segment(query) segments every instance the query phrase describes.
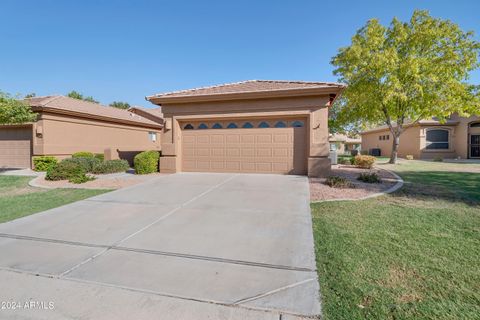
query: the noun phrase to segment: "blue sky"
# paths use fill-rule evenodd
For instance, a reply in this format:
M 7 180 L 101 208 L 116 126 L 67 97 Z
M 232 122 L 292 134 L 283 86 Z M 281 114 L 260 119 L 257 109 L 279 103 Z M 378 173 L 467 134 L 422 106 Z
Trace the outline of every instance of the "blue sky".
M 435 16 L 449 19 L 457 23 L 465 30 L 474 30 L 480 41 L 480 0 L 434 1 L 261 1 L 140 1 L 65 0 L 51 1 L 1 0 L 0 5 L 0 90 L 15 94 L 34 92 L 38 95 L 64 94 L 73 89 L 92 96 L 104 104 L 117 100 L 135 105 L 150 106 L 143 96 L 161 92 L 252 79 L 271 79 L 335 81 L 330 60 L 340 47 L 348 45 L 353 34 L 370 18 L 378 18 L 386 25 L 395 16 L 406 21 L 415 9 L 427 9 Z M 471 82 L 480 84 L 480 70 L 472 74 Z

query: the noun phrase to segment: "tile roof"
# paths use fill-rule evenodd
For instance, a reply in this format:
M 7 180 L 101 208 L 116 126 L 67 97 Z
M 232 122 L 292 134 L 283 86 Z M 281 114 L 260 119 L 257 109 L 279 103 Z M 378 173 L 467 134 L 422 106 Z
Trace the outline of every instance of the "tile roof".
M 344 88 L 344 84 L 328 82 L 291 81 L 279 80 L 248 80 L 239 82 L 223 84 L 213 86 L 190 89 L 157 94 L 147 97 L 147 99 L 166 97 L 178 97 L 199 96 L 225 94 L 262 92 L 279 91 L 299 89 Z
M 101 104 L 81 100 L 59 95 L 52 96 L 47 96 L 30 98 L 25 100 L 31 107 L 35 107 L 44 110 L 48 109 L 54 111 L 79 113 L 84 115 L 104 118 L 116 122 L 126 122 L 143 125 L 159 127 L 158 123 L 126 110 L 100 105 Z
M 127 110 L 134 112 L 136 111 L 134 110 L 138 110 L 149 114 L 160 119 L 163 119 L 163 115 L 161 107 L 153 108 L 147 108 L 138 106 L 134 106 L 130 108 Z

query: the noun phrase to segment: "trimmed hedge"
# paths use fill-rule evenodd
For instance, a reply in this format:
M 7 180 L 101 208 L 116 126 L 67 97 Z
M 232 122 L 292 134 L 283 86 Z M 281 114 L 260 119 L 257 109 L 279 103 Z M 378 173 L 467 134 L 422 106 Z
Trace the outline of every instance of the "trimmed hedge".
M 109 160 L 101 162 L 93 167 L 91 173 L 98 174 L 105 174 L 112 173 L 123 172 L 127 171 L 130 167 L 128 163 L 128 161 L 119 159 L 117 160 Z
M 354 159 L 354 164 L 358 167 L 362 168 L 371 169 L 373 166 L 376 160 L 376 158 L 372 156 L 364 155 L 356 155 Z
M 51 156 L 37 156 L 33 158 L 34 171 L 46 171 L 57 164 L 59 162 L 58 161 L 55 157 Z
M 98 159 L 102 161 L 106 160 L 104 158 L 104 154 L 102 153 L 96 153 L 94 156 L 94 158 Z
M 70 162 L 75 163 L 82 167 L 86 173 L 91 173 L 94 169 L 94 168 L 102 163 L 100 160 L 92 157 L 91 158 L 87 157 L 78 157 L 74 158 L 69 158 L 62 161 L 63 162 Z
M 82 183 L 95 179 L 90 177 L 86 176 L 86 172 L 83 167 L 79 164 L 75 162 L 71 161 L 66 161 L 70 159 L 65 159 L 54 166 L 48 169 L 45 179 L 54 181 L 63 180 L 67 180 L 73 183 Z
M 138 154 L 134 157 L 134 168 L 136 174 L 145 174 L 154 173 L 159 171 L 159 163 L 160 153 L 157 151 L 151 150 L 153 151 L 145 151 Z
M 79 152 L 77 152 L 73 154 L 72 153 L 72 158 L 94 158 L 95 155 L 91 152 L 83 151 Z

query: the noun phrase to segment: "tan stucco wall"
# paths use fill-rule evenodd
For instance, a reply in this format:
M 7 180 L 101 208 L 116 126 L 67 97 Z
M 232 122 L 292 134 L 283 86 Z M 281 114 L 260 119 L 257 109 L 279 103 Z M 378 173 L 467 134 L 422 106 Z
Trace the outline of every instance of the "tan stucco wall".
M 164 115 L 165 123 L 162 139 L 162 157 L 160 165 L 163 172 L 175 172 L 182 171 L 181 164 L 181 135 L 180 122 L 195 119 L 204 119 L 211 120 L 216 118 L 227 119 L 254 119 L 274 117 L 289 117 L 304 118 L 308 134 L 306 138 L 308 169 L 310 175 L 326 175 L 330 169 L 329 151 L 328 132 L 328 103 L 330 98 L 327 94 L 321 96 L 315 96 L 287 98 L 223 101 L 173 104 L 162 104 L 162 111 Z
M 62 115 L 42 113 L 34 126 L 33 155 L 52 155 L 61 158 L 69 156 L 73 153 L 80 151 L 88 151 L 96 153 L 104 153 L 105 150 L 110 148 L 114 150 L 129 151 L 160 150 L 161 146 L 161 129 L 143 128 L 133 126 L 74 117 Z M 150 141 L 149 132 L 157 132 L 157 142 Z
M 451 119 L 459 124 L 449 125 L 427 125 L 425 124 L 407 127 L 400 138 L 399 153 L 400 158 L 408 155 L 412 155 L 417 159 L 432 159 L 436 157 L 451 158 L 459 157 L 464 159 L 469 157 L 469 134 L 478 131 L 480 135 L 480 128 L 469 128 L 469 123 L 480 121 L 480 117 L 476 116 L 465 118 L 453 116 Z M 362 134 L 362 150 L 368 151 L 373 148 L 380 148 L 382 151 L 382 156 L 389 156 L 392 149 L 392 138 L 390 133 L 390 140 L 379 140 L 379 136 L 389 134 L 389 129 L 377 131 Z M 445 129 L 449 131 L 449 149 L 440 151 L 434 150 L 426 150 L 426 132 L 430 129 Z

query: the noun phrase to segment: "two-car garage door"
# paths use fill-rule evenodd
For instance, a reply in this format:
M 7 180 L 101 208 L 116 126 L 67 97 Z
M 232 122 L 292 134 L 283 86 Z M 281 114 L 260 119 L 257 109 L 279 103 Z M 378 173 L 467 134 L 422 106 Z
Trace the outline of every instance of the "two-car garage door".
M 6 127 L 0 128 L 0 168 L 29 168 L 31 165 L 31 149 L 32 129 L 30 125 L 26 127 Z
M 262 173 L 305 174 L 307 170 L 306 149 L 306 137 L 304 121 L 298 120 L 275 120 L 271 121 L 227 122 L 197 123 L 182 123 L 182 171 L 191 172 L 239 172 Z

